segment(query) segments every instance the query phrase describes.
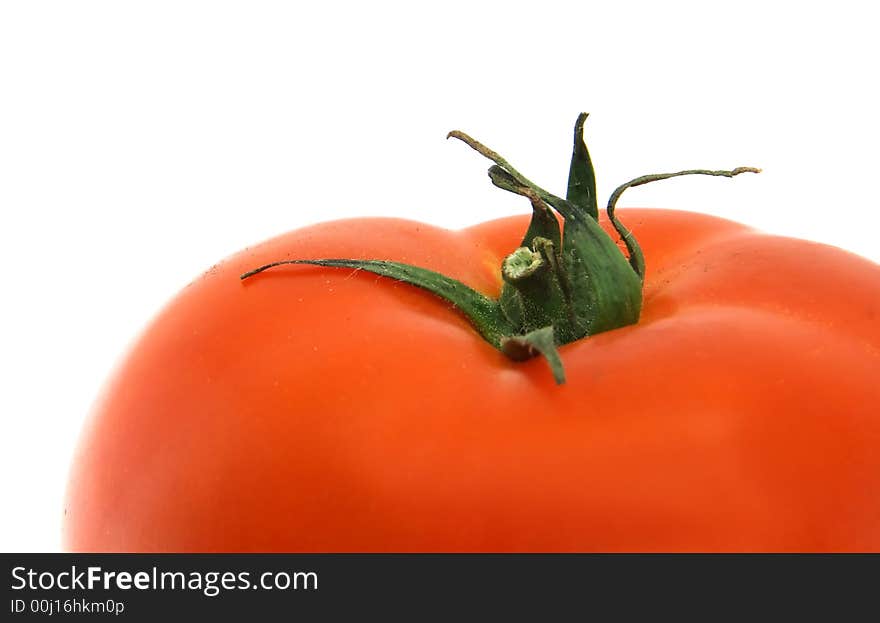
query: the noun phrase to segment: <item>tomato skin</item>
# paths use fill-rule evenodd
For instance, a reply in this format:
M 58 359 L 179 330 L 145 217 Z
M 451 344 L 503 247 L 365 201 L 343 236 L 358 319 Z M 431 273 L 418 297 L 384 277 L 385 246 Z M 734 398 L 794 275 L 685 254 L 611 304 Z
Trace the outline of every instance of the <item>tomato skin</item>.
M 293 552 L 514 551 L 880 551 L 880 266 L 833 247 L 757 233 L 729 221 L 685 212 L 629 209 L 618 214 L 636 234 L 649 261 L 641 322 L 560 347 L 568 382 L 558 387 L 542 359 L 514 364 L 484 341 L 452 307 L 424 291 L 367 273 L 308 266 L 285 266 L 239 282 L 239 274 L 277 259 L 334 257 L 391 259 L 434 269 L 495 297 L 500 290 L 500 261 L 517 246 L 529 220 L 525 217 L 502 219 L 455 232 L 397 219 L 358 219 L 326 223 L 281 236 L 231 257 L 190 284 L 147 329 L 107 387 L 87 425 L 72 472 L 66 505 L 65 544 L 71 551 L 289 551 Z

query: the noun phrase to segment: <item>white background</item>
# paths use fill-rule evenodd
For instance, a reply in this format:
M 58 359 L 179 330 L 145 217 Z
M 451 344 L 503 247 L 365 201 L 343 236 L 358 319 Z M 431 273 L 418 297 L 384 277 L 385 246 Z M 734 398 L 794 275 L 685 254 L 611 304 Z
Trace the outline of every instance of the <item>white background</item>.
M 3 2 L 0 6 L 0 255 L 3 277 L 0 310 L 0 495 L 0 551 L 56 550 L 59 546 L 61 503 L 70 457 L 91 402 L 125 348 L 162 304 L 199 272 L 246 245 L 308 223 L 346 216 L 397 215 L 454 228 L 529 209 L 526 202 L 493 188 L 484 174 L 489 163 L 444 135 L 452 128 L 465 130 L 501 152 L 533 180 L 564 194 L 572 123 L 579 110 L 591 111 L 587 134 L 603 197 L 626 179 L 645 173 L 699 167 L 761 166 L 765 173 L 729 180 L 699 177 L 668 181 L 628 192 L 621 205 L 671 207 L 716 214 L 772 232 L 825 241 L 880 261 L 876 243 L 878 102 L 876 65 L 880 52 L 869 2 L 673 2 L 445 2 L 426 7 L 414 2 L 117 2 Z

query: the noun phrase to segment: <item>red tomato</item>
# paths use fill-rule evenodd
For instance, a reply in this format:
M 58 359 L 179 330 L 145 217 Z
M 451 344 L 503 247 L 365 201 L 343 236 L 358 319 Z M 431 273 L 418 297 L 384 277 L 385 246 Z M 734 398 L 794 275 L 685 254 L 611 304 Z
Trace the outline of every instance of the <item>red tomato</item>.
M 242 272 L 282 258 L 386 258 L 437 270 L 493 297 L 500 293 L 500 263 L 518 244 L 529 220 L 515 216 L 455 232 L 397 219 L 360 219 L 327 223 L 292 232 L 241 252 L 213 268 L 180 293 L 144 333 L 101 397 L 82 440 L 69 487 L 65 524 L 66 548 L 76 551 L 279 551 L 302 552 L 465 551 L 880 551 L 880 266 L 833 247 L 761 234 L 726 220 L 676 211 L 630 209 L 619 212 L 638 239 L 648 261 L 640 322 L 560 346 L 568 382 L 558 386 L 542 359 L 514 363 L 484 340 L 454 307 L 423 290 L 360 270 L 286 265 L 240 282 Z
M 186 287 L 145 332 L 105 392 L 83 438 L 67 501 L 66 542 L 70 550 L 189 551 L 880 550 L 880 267 L 828 246 L 759 234 L 725 220 L 675 211 L 622 210 L 649 259 L 641 322 L 560 347 L 569 380 L 558 387 L 541 359 L 515 364 L 484 342 L 451 306 L 419 289 L 361 271 L 306 266 L 286 267 L 241 283 L 238 274 L 279 257 L 388 257 L 442 271 L 490 295 L 499 293 L 499 261 L 518 244 L 527 220 L 506 218 L 456 233 L 392 218 L 339 221 L 299 230 L 237 254 Z

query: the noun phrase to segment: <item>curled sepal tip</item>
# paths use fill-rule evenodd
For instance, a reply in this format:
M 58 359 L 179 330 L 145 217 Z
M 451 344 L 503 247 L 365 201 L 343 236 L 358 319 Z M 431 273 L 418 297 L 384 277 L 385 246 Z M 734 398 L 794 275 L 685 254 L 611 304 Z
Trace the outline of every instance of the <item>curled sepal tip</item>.
M 540 354 L 548 363 L 556 383 L 560 385 L 565 383 L 566 379 L 564 367 L 557 349 L 553 326 L 547 326 L 520 336 L 512 336 L 501 338 L 501 351 L 510 358 L 516 361 L 523 361 Z
M 578 207 L 567 200 L 550 193 L 532 182 L 518 171 L 505 159 L 496 152 L 465 133 L 454 129 L 447 134 L 447 138 L 455 138 L 461 141 L 497 165 L 489 170 L 490 179 L 498 187 L 521 195 L 528 196 L 523 190 L 528 189 L 544 202 L 548 204 L 566 219 L 576 220 L 583 217 Z
M 633 179 L 619 186 L 614 190 L 609 198 L 606 210 L 609 220 L 626 245 L 628 251 L 630 264 L 643 281 L 645 274 L 645 262 L 642 250 L 630 231 L 615 216 L 616 205 L 623 192 L 629 188 L 640 186 L 645 184 L 681 176 L 694 175 L 702 175 L 728 177 L 733 177 L 743 173 L 760 173 L 761 169 L 753 167 L 738 167 L 731 170 L 719 170 L 697 169 L 684 170 L 675 172 L 644 175 Z

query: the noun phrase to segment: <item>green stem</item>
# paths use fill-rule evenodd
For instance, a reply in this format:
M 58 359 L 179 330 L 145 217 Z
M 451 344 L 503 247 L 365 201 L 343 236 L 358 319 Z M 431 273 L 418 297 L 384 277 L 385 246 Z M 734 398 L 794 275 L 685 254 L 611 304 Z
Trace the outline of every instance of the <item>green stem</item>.
M 521 247 L 506 258 L 502 265 L 502 274 L 508 294 L 500 299 L 502 311 L 514 327 L 524 334 L 548 325 L 548 319 L 560 326 L 559 319 L 567 319 L 569 302 L 564 289 L 560 283 L 560 269 L 556 248 L 552 241 L 537 236 L 532 242 L 533 248 Z
M 273 268 L 291 264 L 362 270 L 420 287 L 455 306 L 488 343 L 515 361 L 540 355 L 547 361 L 557 383 L 565 383 L 565 373 L 557 347 L 601 332 L 637 323 L 640 315 L 646 259 L 632 233 L 615 217 L 616 204 L 625 189 L 682 175 L 700 174 L 730 177 L 760 170 L 745 166 L 729 171 L 693 170 L 642 176 L 616 188 L 606 206 L 609 220 L 628 248 L 625 256 L 614 241 L 598 223 L 595 174 L 583 136 L 586 113 L 581 113 L 576 120 L 567 194 L 565 200 L 535 185 L 495 152 L 461 131 L 451 131 L 447 137 L 459 139 L 493 162 L 488 172 L 493 185 L 529 199 L 532 206 L 532 219 L 519 248 L 506 257 L 501 268 L 504 283 L 499 299 L 492 299 L 454 279 L 427 269 L 388 260 L 318 259 L 298 259 L 275 261 L 242 274 L 243 281 Z M 554 211 L 564 220 L 562 230 Z

